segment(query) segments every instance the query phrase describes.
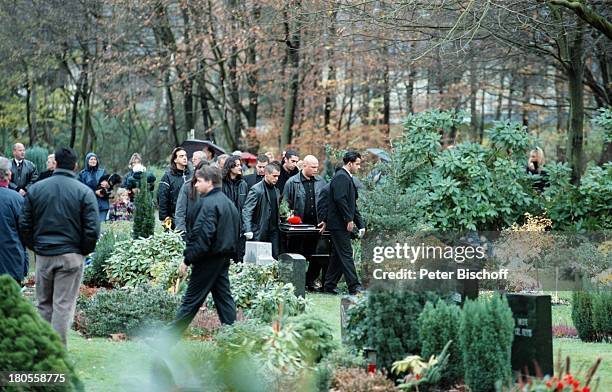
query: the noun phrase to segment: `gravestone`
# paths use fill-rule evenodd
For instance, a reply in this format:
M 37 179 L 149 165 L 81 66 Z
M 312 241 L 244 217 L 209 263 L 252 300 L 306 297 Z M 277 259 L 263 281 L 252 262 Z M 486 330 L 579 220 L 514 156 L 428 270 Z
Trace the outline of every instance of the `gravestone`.
M 243 258 L 243 262 L 253 263 L 257 263 L 258 258 L 262 258 L 262 259 L 267 257 L 272 258 L 272 250 L 271 243 L 267 242 L 247 241 L 245 247 L 245 254 Z
M 279 256 L 279 264 L 278 264 L 280 280 L 284 283 L 292 283 L 295 289 L 295 295 L 305 298 L 305 288 L 306 266 L 306 260 L 302 255 L 293 253 L 284 253 Z
M 341 340 L 343 344 L 347 344 L 347 332 L 346 332 L 348 320 L 348 310 L 357 303 L 357 296 L 347 295 L 342 297 L 341 302 L 341 306 L 340 310 L 341 314 Z
M 524 373 L 526 368 L 529 375 L 536 375 L 535 364 L 539 367 L 543 375 L 553 375 L 553 355 L 551 297 L 547 295 L 508 294 L 507 297 L 515 322 L 514 340 L 512 346 L 512 355 L 511 359 L 513 371 Z

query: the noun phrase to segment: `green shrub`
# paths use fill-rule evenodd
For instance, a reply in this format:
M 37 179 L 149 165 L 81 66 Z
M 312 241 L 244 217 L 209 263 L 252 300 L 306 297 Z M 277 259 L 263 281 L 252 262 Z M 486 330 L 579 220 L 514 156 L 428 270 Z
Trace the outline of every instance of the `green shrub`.
M 582 178 L 579 186 L 571 184 L 571 169 L 566 163 L 558 164 L 550 164 L 546 166 L 549 177 L 550 186 L 543 192 L 544 206 L 547 212 L 547 216 L 552 220 L 555 229 L 584 231 L 588 230 L 592 231 L 612 229 L 612 222 L 609 218 L 612 214 L 612 161 L 600 166 L 589 166 Z
M 511 350 L 514 333 L 514 320 L 506 299 L 495 295 L 490 299 L 484 300 L 468 301 L 464 304 L 460 326 L 460 336 L 461 350 L 463 354 L 463 364 L 465 369 L 464 378 L 465 383 L 475 392 L 482 392 L 495 390 L 495 384 L 501 381 L 504 385 L 510 381 L 512 375 L 511 364 Z
M 593 327 L 598 341 L 612 342 L 612 292 L 608 291 L 601 291 L 594 294 L 592 302 L 592 308 Z
M 80 298 L 78 304 L 78 320 L 83 333 L 89 336 L 100 336 L 105 337 L 115 333 L 124 333 L 129 336 L 134 336 L 142 329 L 156 327 L 174 319 L 177 310 L 180 303 L 180 298 L 172 295 L 159 288 L 145 286 L 138 288 L 129 288 L 106 290 L 101 290 L 89 299 Z
M 27 149 L 25 158 L 33 162 L 37 169 L 39 174 L 47 170 L 47 166 L 46 164 L 49 153 L 47 149 L 39 146 L 34 146 Z
M 277 265 L 276 263 L 265 266 L 260 266 L 253 263 L 234 263 L 230 265 L 229 273 L 231 284 L 231 291 L 237 307 L 243 309 L 249 309 L 252 305 L 253 300 L 256 296 L 257 292 L 268 286 L 279 282 L 278 277 Z
M 393 362 L 410 354 L 417 354 L 422 350 L 418 335 L 417 319 L 427 301 L 438 299 L 437 294 L 416 292 L 404 290 L 381 290 L 371 292 L 368 296 L 368 301 L 366 313 L 366 321 L 367 329 L 366 333 L 368 346 L 377 351 L 377 362 L 380 368 L 390 370 Z M 356 347 L 359 352 L 365 347 Z
M 85 267 L 83 282 L 85 285 L 101 287 L 107 287 L 111 285 L 104 270 L 108 259 L 115 253 L 117 243 L 129 240 L 130 236 L 121 228 L 123 227 L 113 223 L 108 228 L 100 237 L 96 245 L 95 251 L 91 256 L 91 263 Z
M 136 287 L 149 284 L 157 285 L 166 290 L 171 289 L 178 278 L 178 268 L 183 260 L 184 243 L 179 232 L 171 231 L 167 232 L 159 232 L 148 238 L 143 238 L 115 243 L 116 251 L 107 261 L 104 269 L 110 283 L 115 287 Z
M 247 317 L 256 318 L 264 322 L 270 322 L 280 317 L 286 317 L 295 316 L 303 312 L 306 306 L 306 300 L 301 297 L 297 297 L 294 293 L 294 286 L 290 283 L 285 284 L 280 283 L 266 287 L 264 290 L 258 291 L 252 302 L 251 308 L 247 310 Z
M 331 327 L 317 315 L 309 313 L 305 313 L 291 318 L 287 321 L 293 328 L 293 330 L 301 336 L 301 340 L 305 353 L 305 357 L 308 362 L 312 364 L 320 362 L 325 356 L 329 355 L 332 351 L 338 347 L 337 343 L 334 341 Z
M 442 372 L 442 380 L 447 385 L 451 385 L 463 377 L 463 359 L 460 347 L 459 338 L 459 331 L 461 319 L 461 312 L 459 306 L 452 304 L 450 305 L 440 298 L 436 303 L 428 302 L 419 316 L 418 321 L 418 334 L 421 345 L 421 357 L 426 361 L 433 355 L 438 355 L 444 348 L 447 343 L 452 340 L 448 350 L 449 358 L 447 366 Z
M 155 224 L 155 214 L 152 193 L 149 191 L 147 181 L 147 173 L 143 173 L 141 179 L 138 193 L 135 199 L 135 205 L 133 229 L 133 239 L 144 238 L 148 238 L 154 234 Z
M 368 322 L 368 296 L 365 295 L 357 299 L 356 303 L 347 310 L 346 343 L 356 351 L 359 352 L 368 345 L 368 333 L 369 329 Z
M 66 391 L 75 390 L 84 390 L 83 386 L 67 358 L 67 353 L 59 337 L 49 324 L 41 318 L 35 308 L 25 299 L 21 296 L 20 289 L 16 282 L 6 274 L 0 277 L 0 371 L 20 371 L 56 373 L 64 373 L 69 380 L 68 384 L 55 387 L 48 387 L 44 390 Z M 24 388 L 14 390 L 38 390 L 38 388 Z
M 612 338 L 612 294 L 608 291 L 592 292 L 594 291 L 575 291 L 572 296 L 572 319 L 581 340 L 586 342 L 603 341 L 610 341 Z
M 593 327 L 592 302 L 592 297 L 590 293 L 585 291 L 575 291 L 572 295 L 572 321 L 577 330 L 580 340 L 588 342 L 597 340 L 596 339 L 595 331 Z

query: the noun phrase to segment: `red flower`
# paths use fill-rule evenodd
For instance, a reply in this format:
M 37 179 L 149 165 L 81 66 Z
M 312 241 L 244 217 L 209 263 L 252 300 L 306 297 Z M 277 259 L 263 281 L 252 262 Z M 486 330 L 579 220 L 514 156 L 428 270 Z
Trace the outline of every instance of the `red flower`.
M 587 386 L 586 386 L 582 388 L 582 392 L 590 392 L 590 388 Z
M 552 388 L 552 380 L 550 380 L 546 382 L 546 387 L 548 388 Z
M 417 381 L 421 379 L 423 377 L 419 374 L 416 374 L 415 378 Z
M 287 219 L 287 222 L 291 224 L 301 224 L 302 222 L 301 218 L 298 216 L 292 216 Z
M 562 391 L 564 387 L 564 384 L 560 381 L 559 381 L 555 390 L 556 391 Z

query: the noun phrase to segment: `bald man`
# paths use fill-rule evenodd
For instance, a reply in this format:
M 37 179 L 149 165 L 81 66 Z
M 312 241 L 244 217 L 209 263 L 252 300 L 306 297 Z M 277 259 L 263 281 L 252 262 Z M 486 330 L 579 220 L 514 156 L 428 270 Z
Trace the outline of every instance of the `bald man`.
M 325 187 L 326 183 L 324 179 L 317 175 L 319 163 L 316 157 L 312 155 L 306 155 L 303 160 L 303 168 L 295 175 L 289 178 L 286 183 L 283 190 L 283 196 L 290 208 L 295 214 L 301 218 L 303 223 L 317 226 L 322 234 L 325 229 L 325 224 L 320 213 L 319 207 L 322 189 Z M 314 254 L 320 236 L 311 236 L 300 240 L 300 250 L 289 249 L 304 255 L 308 260 L 310 255 Z M 306 286 L 310 291 L 314 291 L 315 287 L 315 281 L 322 267 L 309 260 L 309 266 L 306 278 Z
M 12 154 L 13 152 L 13 158 L 11 168 L 12 176 L 8 187 L 18 192 L 24 197 L 27 193 L 29 188 L 38 178 L 38 172 L 35 165 L 30 161 L 25 159 L 25 146 L 21 143 L 16 143 L 13 147 Z

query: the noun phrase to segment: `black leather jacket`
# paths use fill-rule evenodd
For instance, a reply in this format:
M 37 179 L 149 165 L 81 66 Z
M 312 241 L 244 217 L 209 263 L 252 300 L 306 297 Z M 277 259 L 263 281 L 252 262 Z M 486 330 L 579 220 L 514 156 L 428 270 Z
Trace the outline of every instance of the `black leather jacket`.
M 273 188 L 277 196 L 277 202 L 275 206 L 271 206 L 266 187 L 265 180 L 263 180 L 253 186 L 249 192 L 242 211 L 243 232 L 254 232 L 253 240 L 259 241 L 262 235 L 266 233 L 268 229 L 268 225 L 271 217 L 271 208 L 279 209 L 280 192 L 277 188 Z
M 239 229 L 239 215 L 234 205 L 223 193 L 220 188 L 215 188 L 207 194 L 201 197 L 202 203 L 199 211 L 194 223 L 193 228 L 187 235 L 187 244 L 184 253 L 186 265 L 201 262 L 205 262 L 207 258 L 222 257 L 236 257 L 237 247 L 240 236 Z
M 18 191 L 22 189 L 26 191 L 29 191 L 30 186 L 37 181 L 39 175 L 36 167 L 33 162 L 23 159 L 21 168 L 18 168 L 16 163 L 14 159 L 11 159 L 11 169 L 12 175 L 11 180 L 9 184 L 9 188 Z
M 95 195 L 91 189 L 77 180 L 74 172 L 58 168 L 50 178 L 32 185 L 26 197 L 20 223 L 20 231 L 28 247 L 40 255 L 47 256 L 54 256 L 69 253 L 74 253 L 86 255 L 94 250 L 100 230 L 98 207 Z
M 188 168 L 183 171 L 168 170 L 163 176 L 159 184 L 158 191 L 159 219 L 163 221 L 166 217 L 170 217 L 174 219 L 177 199 L 182 185 L 190 179 L 191 174 Z

